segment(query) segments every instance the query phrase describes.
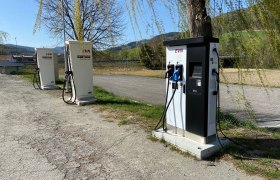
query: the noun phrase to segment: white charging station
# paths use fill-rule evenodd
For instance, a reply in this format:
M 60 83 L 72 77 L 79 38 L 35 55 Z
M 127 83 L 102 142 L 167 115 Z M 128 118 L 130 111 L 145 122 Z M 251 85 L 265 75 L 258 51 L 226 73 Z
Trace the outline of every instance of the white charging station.
M 218 54 L 219 40 L 215 38 L 203 37 L 196 38 L 193 38 L 169 41 L 165 41 L 164 44 L 166 47 L 166 67 L 168 75 L 166 82 L 166 90 L 168 95 L 166 103 L 166 128 L 163 123 L 163 129 L 158 129 L 152 132 L 158 138 L 163 139 L 179 148 L 192 154 L 200 159 L 204 159 L 210 156 L 220 150 L 220 144 L 218 140 L 223 144 L 228 143 L 224 138 L 217 139 L 216 128 L 216 109 L 217 111 L 218 78 L 219 69 Z
M 68 70 L 72 75 L 72 77 L 70 81 L 72 89 L 72 97 L 69 101 L 78 105 L 82 105 L 91 104 L 96 102 L 96 100 L 93 96 L 93 76 L 92 53 L 92 48 L 93 44 L 92 42 L 78 41 L 66 41 L 65 43 L 68 60 Z
M 38 85 L 42 87 L 39 87 L 44 90 L 48 90 L 59 89 L 59 87 L 57 86 L 55 86 L 55 69 L 54 64 L 53 53 L 51 48 L 36 48 L 35 51 L 36 51 L 37 59 L 37 64 L 40 80 L 40 84 Z

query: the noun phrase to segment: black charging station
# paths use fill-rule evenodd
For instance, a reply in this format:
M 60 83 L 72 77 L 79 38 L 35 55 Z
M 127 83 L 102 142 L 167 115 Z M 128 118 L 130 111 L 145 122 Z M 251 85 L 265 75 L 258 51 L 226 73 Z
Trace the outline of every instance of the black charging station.
M 169 124 L 173 127 L 182 129 L 187 132 L 186 134 L 191 134 L 192 139 L 206 143 L 216 140 L 216 102 L 217 98 L 215 92 L 217 92 L 217 76 L 212 73 L 213 70 L 218 72 L 218 59 L 217 52 L 213 51 L 218 48 L 219 39 L 208 37 L 196 37 L 198 38 L 181 39 L 179 40 L 165 41 L 164 44 L 167 48 L 167 69 L 173 69 L 169 72 L 169 76 L 180 67 L 181 70 L 177 84 L 181 85 L 182 91 L 177 91 L 179 97 L 174 96 L 173 102 L 167 113 L 167 125 Z M 200 140 L 195 136 L 203 138 L 203 140 Z M 183 101 L 186 105 L 181 105 Z M 179 99 L 181 98 L 185 98 L 185 100 Z M 181 108 L 181 111 L 176 110 Z M 179 115 L 181 113 L 184 115 Z

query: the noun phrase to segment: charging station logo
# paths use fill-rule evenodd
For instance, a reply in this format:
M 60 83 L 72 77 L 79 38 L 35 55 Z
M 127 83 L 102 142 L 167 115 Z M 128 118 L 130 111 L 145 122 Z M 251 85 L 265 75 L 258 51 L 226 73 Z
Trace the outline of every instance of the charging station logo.
M 183 49 L 175 49 L 175 53 L 183 53 Z
M 44 59 L 52 59 L 52 57 L 53 53 L 47 53 L 43 56 L 41 57 Z
M 91 57 L 90 52 L 91 52 L 90 49 L 83 49 L 82 52 L 83 55 L 77 55 L 77 59 L 78 58 L 82 60 L 90 60 Z
M 89 53 L 90 53 L 90 49 L 83 49 L 82 52 L 86 54 Z

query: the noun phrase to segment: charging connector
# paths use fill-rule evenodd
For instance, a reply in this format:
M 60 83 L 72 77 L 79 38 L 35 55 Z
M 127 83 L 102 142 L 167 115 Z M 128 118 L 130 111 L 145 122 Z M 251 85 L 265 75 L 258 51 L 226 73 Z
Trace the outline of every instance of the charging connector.
M 182 64 L 178 64 L 175 66 L 175 70 L 178 70 L 178 74 L 179 72 L 178 77 L 178 81 L 182 81 L 183 79 L 183 65 Z
M 174 65 L 172 64 L 168 64 L 167 66 L 167 70 L 165 75 L 165 79 L 166 78 L 170 79 L 172 76 L 174 72 Z
M 215 76 L 216 76 L 216 83 L 217 85 L 216 86 L 217 90 L 213 91 L 212 95 L 213 94 L 214 95 L 218 95 L 219 91 L 219 74 L 216 69 L 212 69 L 212 75 Z

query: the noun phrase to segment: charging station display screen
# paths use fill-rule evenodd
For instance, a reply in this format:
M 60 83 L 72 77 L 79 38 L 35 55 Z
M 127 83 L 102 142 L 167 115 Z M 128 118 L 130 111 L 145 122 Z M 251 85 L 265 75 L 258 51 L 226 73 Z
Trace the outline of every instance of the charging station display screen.
M 202 76 L 202 63 L 190 63 L 190 77 L 199 78 L 203 77 Z

